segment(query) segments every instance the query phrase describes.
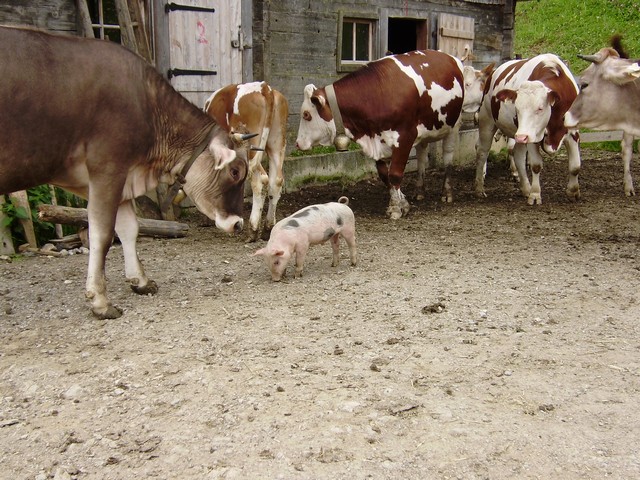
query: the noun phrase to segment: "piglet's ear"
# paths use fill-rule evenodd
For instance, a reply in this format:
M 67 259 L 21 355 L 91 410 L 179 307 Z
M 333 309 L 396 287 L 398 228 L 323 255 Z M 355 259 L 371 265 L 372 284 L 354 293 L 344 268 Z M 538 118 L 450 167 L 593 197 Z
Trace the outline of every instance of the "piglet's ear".
M 266 254 L 265 248 L 262 248 L 258 250 L 252 255 L 255 256 L 261 256 Z
M 278 250 L 274 252 L 274 255 L 277 256 L 282 256 L 284 255 L 284 251 L 282 250 Z
M 236 152 L 221 144 L 216 142 L 212 142 L 209 146 L 209 150 L 214 157 L 215 165 L 216 170 L 220 170 L 225 166 L 233 161 L 237 157 Z

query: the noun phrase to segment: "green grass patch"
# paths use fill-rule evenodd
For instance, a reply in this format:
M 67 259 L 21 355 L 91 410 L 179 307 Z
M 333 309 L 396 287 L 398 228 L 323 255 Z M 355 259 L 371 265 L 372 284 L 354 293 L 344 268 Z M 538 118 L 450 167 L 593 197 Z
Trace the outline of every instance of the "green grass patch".
M 623 45 L 632 58 L 640 57 L 640 29 L 637 28 L 640 23 L 640 0 L 536 0 L 516 3 L 515 36 L 514 53 L 519 54 L 524 58 L 530 57 L 543 53 L 555 53 L 565 61 L 574 74 L 578 74 L 588 66 L 588 62 L 577 58 L 577 54 L 593 54 L 609 44 L 611 36 L 618 34 L 623 35 Z
M 310 150 L 304 151 L 296 149 L 291 151 L 288 156 L 291 157 L 299 157 L 315 155 L 320 155 L 336 153 L 336 150 L 334 146 L 314 146 Z M 350 151 L 356 151 L 361 149 L 360 145 L 354 142 L 350 142 L 348 149 Z

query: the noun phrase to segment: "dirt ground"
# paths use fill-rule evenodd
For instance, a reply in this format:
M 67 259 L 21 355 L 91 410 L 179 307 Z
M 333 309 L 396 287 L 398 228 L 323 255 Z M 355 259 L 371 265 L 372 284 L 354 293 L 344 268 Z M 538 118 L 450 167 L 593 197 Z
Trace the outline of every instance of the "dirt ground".
M 415 204 L 409 218 L 391 222 L 384 215 L 388 195 L 376 179 L 347 186 L 311 187 L 282 197 L 279 219 L 308 204 L 329 202 L 348 194 L 357 222 L 359 265 L 349 266 L 346 245 L 342 243 L 340 266 L 332 269 L 330 245 L 314 246 L 307 257 L 304 278 L 273 283 L 261 258 L 250 255 L 265 242 L 250 244 L 206 226 L 194 215 L 188 237 L 181 239 L 140 239 L 139 250 L 149 274 L 161 287 L 156 297 L 137 297 L 124 282 L 121 248 L 116 244 L 108 256 L 110 298 L 126 311 L 120 319 L 100 322 L 92 317 L 83 296 L 87 259 L 83 254 L 64 258 L 24 257 L 0 263 L 0 478 L 7 479 L 399 479 L 640 479 L 640 294 L 640 200 L 623 196 L 620 154 L 583 152 L 582 201 L 574 204 L 565 197 L 566 157 L 547 158 L 543 175 L 543 205 L 530 208 L 500 166 L 490 166 L 486 200 L 474 198 L 471 169 L 455 172 L 456 201 L 448 206 L 438 202 L 442 172 L 431 172 L 428 200 Z

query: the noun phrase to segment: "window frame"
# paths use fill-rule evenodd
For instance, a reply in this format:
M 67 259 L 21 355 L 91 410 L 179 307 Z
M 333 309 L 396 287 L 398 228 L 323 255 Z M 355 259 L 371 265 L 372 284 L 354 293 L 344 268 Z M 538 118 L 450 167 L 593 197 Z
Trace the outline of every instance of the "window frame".
M 379 19 L 377 15 L 373 14 L 345 12 L 341 11 L 338 17 L 338 34 L 336 52 L 336 68 L 338 72 L 351 72 L 357 70 L 371 61 L 378 58 L 378 44 L 377 40 L 379 29 Z M 369 24 L 369 58 L 366 60 L 343 60 L 342 56 L 342 52 L 344 33 L 344 22 L 350 22 L 354 25 L 359 24 Z M 354 52 L 356 48 L 355 42 L 353 48 Z M 352 34 L 355 36 L 355 27 Z

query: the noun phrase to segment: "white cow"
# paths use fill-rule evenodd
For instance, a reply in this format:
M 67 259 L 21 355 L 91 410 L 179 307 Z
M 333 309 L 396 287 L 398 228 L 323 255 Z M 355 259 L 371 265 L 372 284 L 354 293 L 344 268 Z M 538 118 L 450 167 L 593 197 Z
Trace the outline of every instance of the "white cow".
M 504 135 L 515 139 L 514 158 L 518 172 L 521 190 L 530 205 L 542 203 L 539 175 L 542 167 L 541 147 L 546 153 L 553 154 L 564 143 L 568 152 L 569 162 L 569 182 L 566 193 L 576 200 L 580 196 L 578 178 L 580 168 L 579 137 L 577 130 L 570 131 L 564 126 L 563 117 L 577 95 L 578 89 L 571 73 L 563 62 L 554 54 L 543 54 L 530 59 L 509 61 L 498 67 L 493 73 L 479 113 L 479 137 L 476 149 L 476 195 L 485 196 L 484 183 L 487 155 L 498 128 Z M 526 169 L 527 155 L 533 178 L 530 184 Z

